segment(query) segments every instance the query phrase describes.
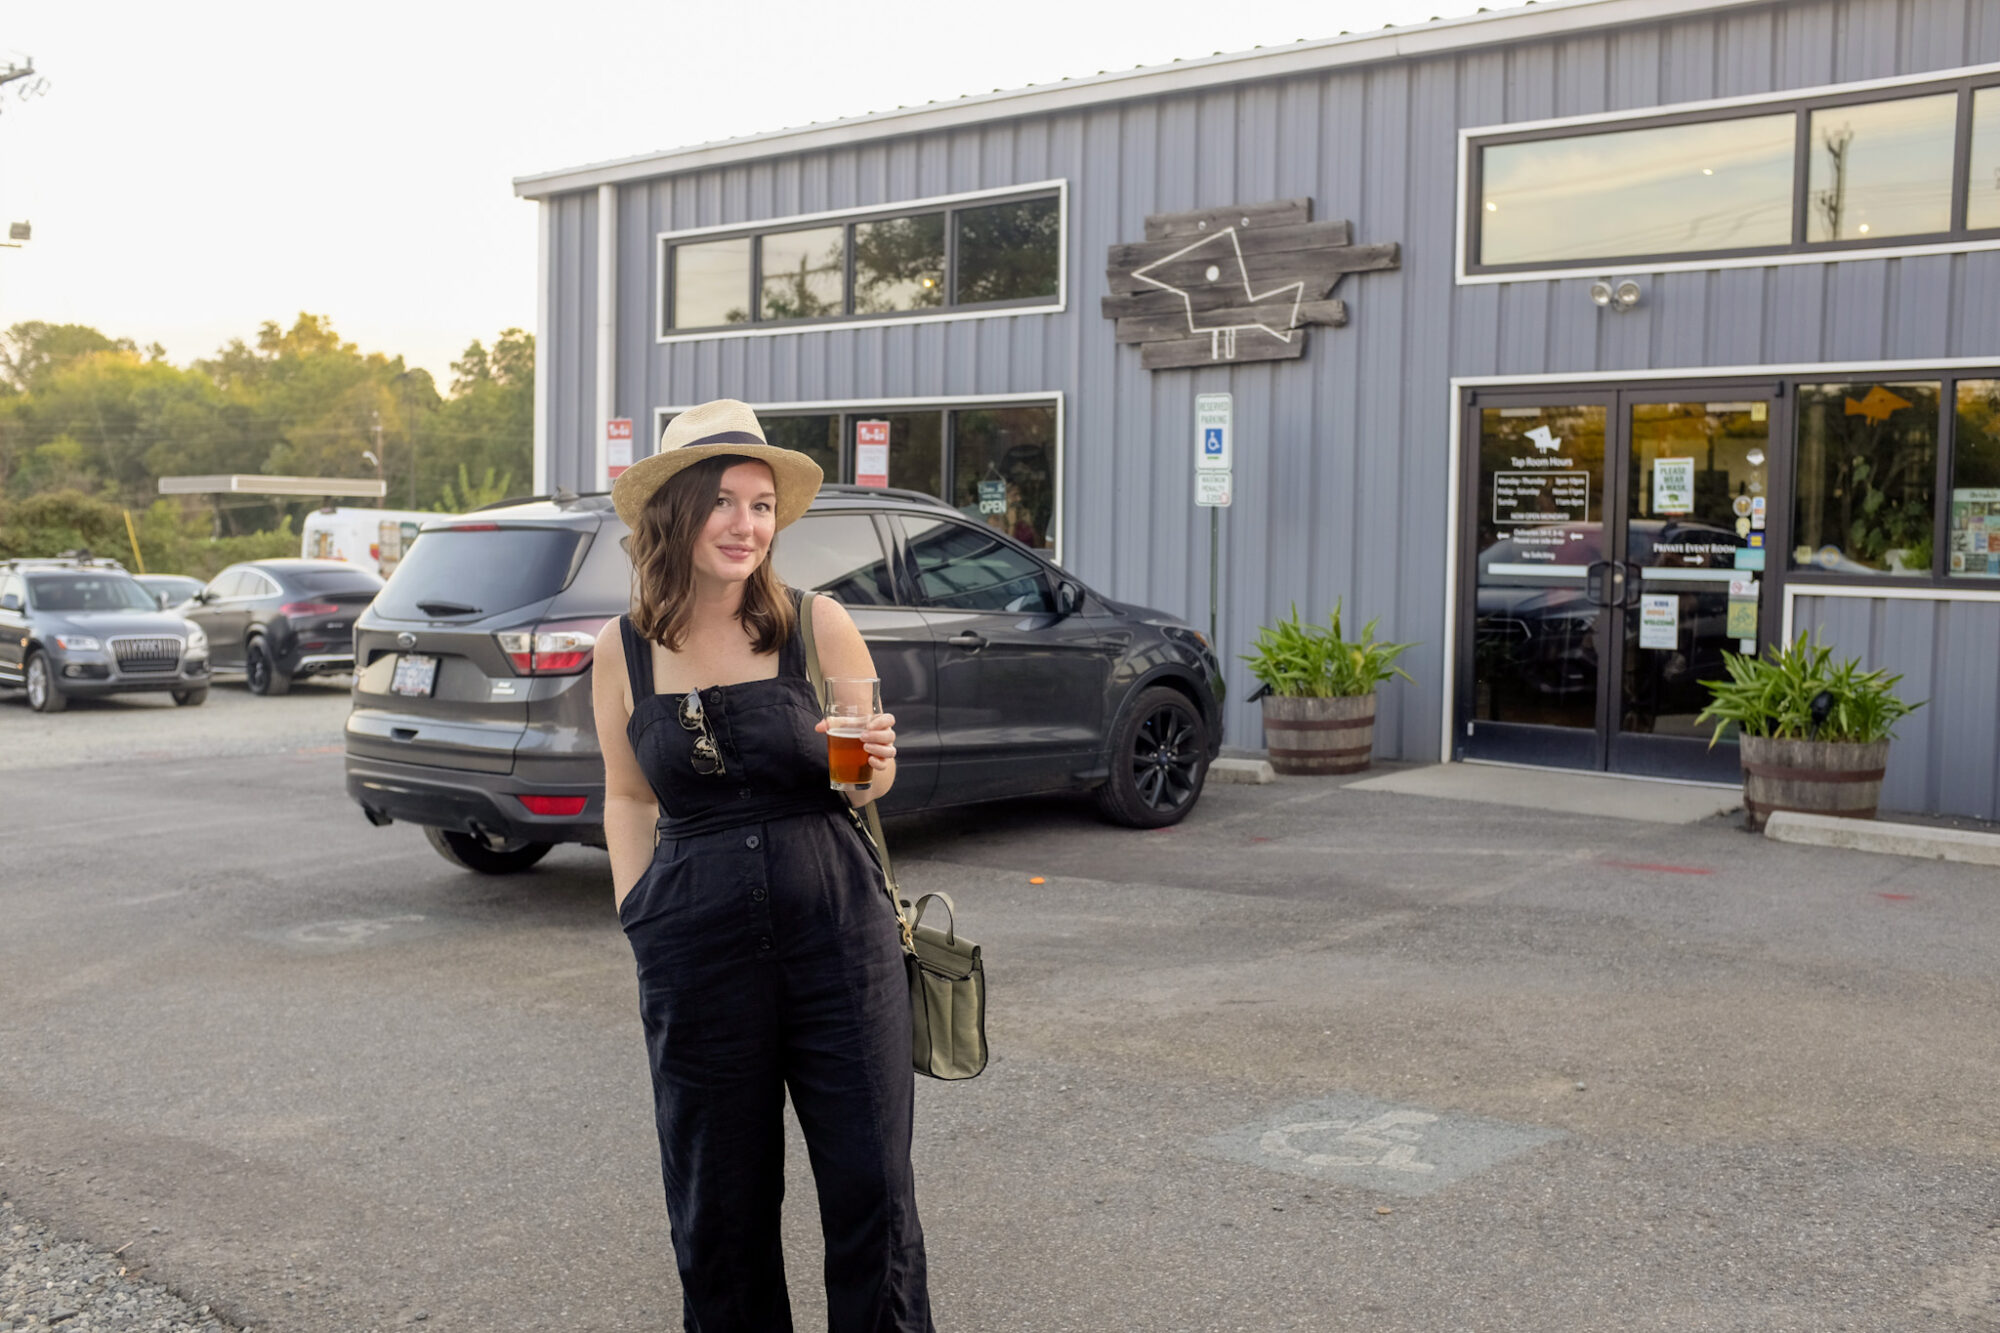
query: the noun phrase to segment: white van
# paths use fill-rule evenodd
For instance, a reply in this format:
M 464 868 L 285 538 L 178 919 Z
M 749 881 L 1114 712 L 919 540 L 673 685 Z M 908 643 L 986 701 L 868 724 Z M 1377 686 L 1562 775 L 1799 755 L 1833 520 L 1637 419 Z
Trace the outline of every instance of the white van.
M 302 557 L 347 561 L 374 572 L 387 579 L 415 539 L 424 522 L 452 517 L 445 513 L 367 508 L 330 507 L 307 514 L 302 529 Z

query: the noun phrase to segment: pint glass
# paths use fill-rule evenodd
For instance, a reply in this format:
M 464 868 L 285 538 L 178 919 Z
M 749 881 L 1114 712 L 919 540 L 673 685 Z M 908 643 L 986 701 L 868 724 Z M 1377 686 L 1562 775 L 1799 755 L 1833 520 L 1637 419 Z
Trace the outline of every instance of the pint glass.
M 836 790 L 866 791 L 871 783 L 873 771 L 862 739 L 869 725 L 882 710 L 879 678 L 830 678 L 826 679 L 827 695 L 825 716 L 828 723 L 829 785 Z

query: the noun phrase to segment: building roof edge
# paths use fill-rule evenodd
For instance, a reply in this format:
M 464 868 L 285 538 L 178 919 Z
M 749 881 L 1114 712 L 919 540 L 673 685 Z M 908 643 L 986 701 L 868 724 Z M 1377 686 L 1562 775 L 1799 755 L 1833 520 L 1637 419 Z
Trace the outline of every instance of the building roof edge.
M 993 120 L 1059 112 L 1094 105 L 1198 90 L 1259 79 L 1433 55 L 1470 47 L 1523 41 L 1714 11 L 1765 6 L 1776 0 L 1530 0 L 1523 6 L 1404 26 L 1089 76 L 779 130 L 515 177 L 514 194 L 529 199 L 782 155 L 826 150 L 851 144 Z

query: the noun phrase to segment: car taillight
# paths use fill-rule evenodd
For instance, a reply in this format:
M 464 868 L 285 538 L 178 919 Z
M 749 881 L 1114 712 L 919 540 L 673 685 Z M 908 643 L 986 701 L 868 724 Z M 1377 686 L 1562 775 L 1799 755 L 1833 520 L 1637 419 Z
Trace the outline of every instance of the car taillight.
M 597 634 L 606 620 L 552 622 L 537 627 L 532 631 L 512 631 L 495 634 L 496 641 L 518 675 L 558 675 L 579 673 L 590 665 Z
M 549 816 L 574 816 L 582 813 L 587 803 L 587 798 L 582 796 L 519 795 L 518 799 L 531 814 Z
M 338 604 L 315 601 L 301 601 L 283 604 L 278 610 L 282 616 L 299 618 L 332 615 L 341 611 Z

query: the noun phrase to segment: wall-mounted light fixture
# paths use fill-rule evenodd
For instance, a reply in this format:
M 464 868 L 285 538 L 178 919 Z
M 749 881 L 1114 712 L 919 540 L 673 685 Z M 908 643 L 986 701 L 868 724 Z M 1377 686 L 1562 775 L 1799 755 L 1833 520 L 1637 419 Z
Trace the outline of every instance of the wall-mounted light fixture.
M 1642 290 L 1636 281 L 1630 279 L 1620 280 L 1614 284 L 1609 278 L 1593 281 L 1589 289 L 1590 298 L 1599 308 L 1608 308 L 1621 313 L 1633 309 L 1641 302 Z

